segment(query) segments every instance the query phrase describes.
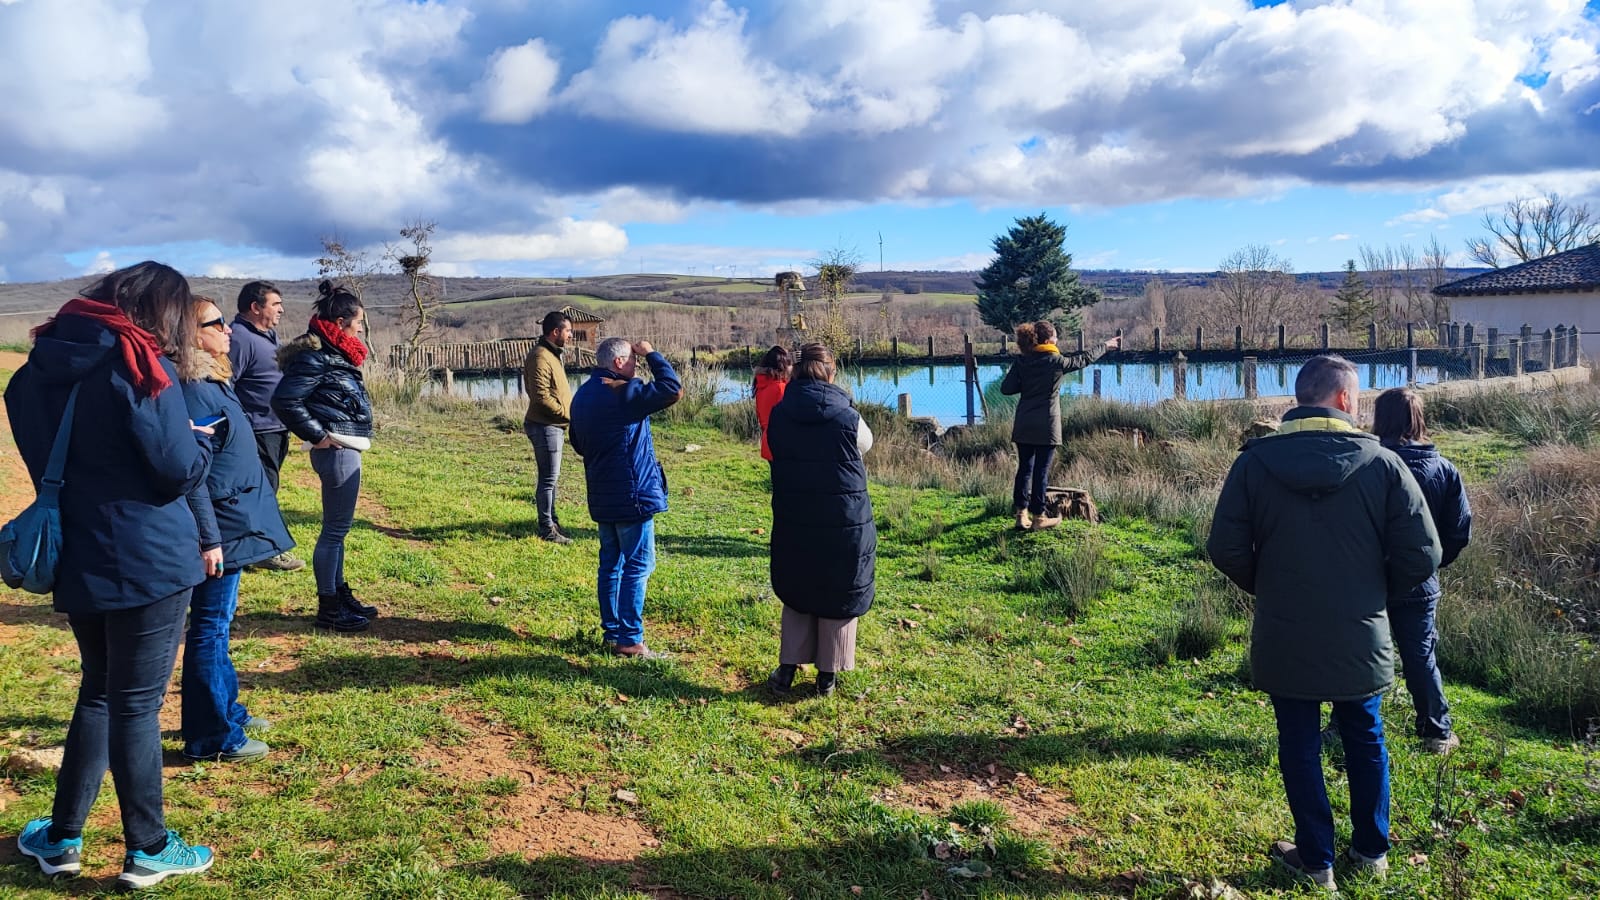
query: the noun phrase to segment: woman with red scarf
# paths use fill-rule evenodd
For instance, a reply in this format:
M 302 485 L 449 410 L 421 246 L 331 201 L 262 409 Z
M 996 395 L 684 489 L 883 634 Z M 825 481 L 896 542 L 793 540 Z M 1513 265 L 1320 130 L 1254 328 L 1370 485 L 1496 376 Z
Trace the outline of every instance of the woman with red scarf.
M 25 824 L 17 847 L 48 875 L 80 873 L 84 824 L 109 768 L 115 785 L 126 850 L 119 885 L 136 889 L 211 867 L 211 849 L 187 844 L 164 824 L 160 715 L 194 586 L 206 580 L 199 531 L 184 496 L 206 479 L 211 458 L 210 429 L 192 427 L 181 390 L 174 389 L 178 370 L 189 365 L 196 319 L 190 288 L 181 273 L 149 260 L 106 275 L 33 332 L 34 347 L 4 392 L 14 438 L 37 490 L 61 422 L 72 415 L 60 503 L 62 545 L 53 597 L 54 609 L 66 614 L 81 655 L 81 683 L 68 732 L 51 815 Z
M 378 610 L 357 600 L 344 575 L 345 540 L 353 522 L 361 477 L 361 453 L 370 447 L 373 414 L 360 369 L 369 351 L 357 336 L 365 314 L 360 299 L 345 288 L 323 280 L 307 332 L 278 351 L 282 377 L 271 399 L 272 408 L 290 431 L 310 445 L 310 463 L 322 481 L 323 523 L 312 557 L 318 596 L 317 627 L 344 633 L 365 631 Z

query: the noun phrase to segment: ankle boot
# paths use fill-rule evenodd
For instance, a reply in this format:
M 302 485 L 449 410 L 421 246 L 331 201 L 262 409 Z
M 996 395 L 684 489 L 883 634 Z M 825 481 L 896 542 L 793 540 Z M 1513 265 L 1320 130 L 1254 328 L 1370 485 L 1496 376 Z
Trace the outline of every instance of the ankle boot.
M 357 616 L 372 619 L 378 616 L 378 607 L 361 603 L 355 596 L 348 582 L 341 582 L 337 588 L 337 595 L 344 609 Z
M 1026 507 L 1022 506 L 1014 509 L 1015 520 L 1017 529 L 1023 531 L 1027 531 L 1031 526 L 1032 519 Z
M 767 687 L 776 694 L 786 695 L 791 692 L 793 682 L 797 672 L 797 666 L 784 664 L 777 667 L 769 676 L 767 680 Z
M 836 673 L 832 672 L 819 670 L 816 679 L 816 691 L 818 696 L 827 696 L 831 695 L 835 692 L 837 685 L 837 678 Z
M 342 598 L 339 594 L 328 595 L 318 594 L 318 611 L 314 625 L 321 629 L 330 629 L 338 633 L 351 633 L 365 631 L 371 623 L 366 617 L 350 612 L 344 605 Z

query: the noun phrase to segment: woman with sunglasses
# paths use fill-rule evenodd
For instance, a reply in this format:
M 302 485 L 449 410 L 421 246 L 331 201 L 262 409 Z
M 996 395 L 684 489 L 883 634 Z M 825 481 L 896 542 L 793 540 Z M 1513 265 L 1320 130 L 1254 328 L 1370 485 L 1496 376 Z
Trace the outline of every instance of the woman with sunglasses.
M 260 461 L 250 422 L 231 385 L 230 327 L 211 297 L 194 297 L 198 326 L 192 342 L 197 351 L 183 376 L 182 390 L 191 420 L 212 426 L 214 454 L 207 480 L 188 497 L 199 529 L 207 578 L 193 591 L 182 672 L 182 718 L 183 754 L 189 758 L 239 762 L 258 760 L 269 752 L 268 744 L 246 735 L 246 729 L 265 730 L 267 721 L 250 715 L 238 699 L 238 677 L 229 654 L 231 624 L 238 602 L 242 567 L 278 556 L 294 547 Z
M 357 600 L 344 575 L 345 539 L 352 525 L 360 486 L 362 452 L 369 448 L 374 419 L 360 369 L 369 352 L 358 336 L 365 313 L 360 299 L 353 292 L 325 280 L 319 286 L 319 295 L 307 332 L 278 351 L 282 377 L 272 397 L 272 408 L 292 433 L 310 445 L 310 463 L 322 481 L 322 527 L 312 557 L 318 596 L 316 627 L 343 633 L 365 631 L 378 610 Z

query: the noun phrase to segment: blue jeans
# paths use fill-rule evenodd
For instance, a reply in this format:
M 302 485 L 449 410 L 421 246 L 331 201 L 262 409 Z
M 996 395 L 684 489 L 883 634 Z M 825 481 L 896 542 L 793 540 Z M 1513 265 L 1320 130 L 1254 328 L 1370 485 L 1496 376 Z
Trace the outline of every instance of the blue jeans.
M 1436 659 L 1437 635 L 1435 617 L 1438 595 L 1424 599 L 1392 599 L 1388 605 L 1388 614 L 1394 641 L 1402 662 L 1405 682 L 1412 699 L 1416 716 L 1416 731 L 1420 738 L 1444 739 L 1451 734 L 1452 724 Z
M 1331 867 L 1334 859 L 1334 826 L 1322 768 L 1319 702 L 1273 696 L 1272 700 L 1277 720 L 1280 769 L 1295 826 L 1295 840 L 1303 864 L 1314 871 Z M 1361 701 L 1334 702 L 1334 718 L 1343 742 L 1350 797 L 1353 849 L 1371 859 L 1385 855 L 1389 849 L 1389 767 L 1381 717 L 1381 693 Z
M 620 646 L 629 646 L 643 642 L 644 632 L 642 617 L 647 584 L 655 563 L 653 517 L 641 521 L 629 523 L 598 523 L 600 546 L 598 573 L 598 595 L 601 623 L 605 641 Z
M 1018 458 L 1018 467 L 1014 482 L 1014 508 L 1019 509 L 1026 508 L 1033 516 L 1044 513 L 1045 491 L 1051 466 L 1056 448 L 1050 445 L 1017 444 Z
M 333 595 L 344 582 L 345 539 L 353 524 L 361 478 L 361 452 L 343 447 L 311 450 L 309 454 L 311 466 L 320 477 L 322 489 L 322 527 L 315 545 L 312 562 L 318 595 Z
M 100 614 L 70 614 L 69 621 L 81 655 L 82 681 L 68 732 L 52 810 L 54 828 L 70 836 L 80 834 L 109 767 L 120 807 L 125 845 L 130 850 L 147 848 L 165 839 L 161 732 L 158 717 L 175 662 L 191 592 L 187 589 L 145 606 Z
M 186 756 L 205 758 L 238 749 L 246 740 L 242 725 L 250 718 L 246 708 L 238 702 L 238 679 L 229 652 L 231 624 L 238 602 L 240 571 L 235 568 L 219 578 L 209 579 L 195 588 L 189 618 L 182 676 L 181 732 Z

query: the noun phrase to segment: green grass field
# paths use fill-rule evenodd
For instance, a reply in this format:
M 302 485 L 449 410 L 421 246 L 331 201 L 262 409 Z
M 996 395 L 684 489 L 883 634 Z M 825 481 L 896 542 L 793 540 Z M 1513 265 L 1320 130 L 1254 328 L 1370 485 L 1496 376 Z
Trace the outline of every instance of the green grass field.
M 525 437 L 493 428 L 487 409 L 439 404 L 385 424 L 366 459 L 362 504 L 349 542 L 350 581 L 384 612 L 370 633 L 344 639 L 311 631 L 312 573 L 246 574 L 234 645 L 246 704 L 273 721 L 271 758 L 252 766 L 189 765 L 177 753 L 175 692 L 166 711 L 169 824 L 221 854 L 212 874 L 170 882 L 172 898 L 276 897 L 1147 898 L 1205 896 L 1215 878 L 1252 897 L 1292 895 L 1264 857 L 1268 844 L 1293 832 L 1276 769 L 1271 709 L 1241 679 L 1245 634 L 1236 624 L 1215 655 L 1159 663 L 1146 647 L 1206 574 L 1187 530 L 1130 518 L 1018 536 L 980 500 L 931 489 L 873 486 L 880 527 L 877 606 L 861 621 L 858 671 L 846 674 L 836 697 L 772 701 L 757 687 L 777 658 L 779 604 L 767 588 L 767 471 L 754 449 L 703 425 L 657 425 L 657 445 L 669 477 L 672 509 L 657 519 L 659 560 L 646 607 L 648 641 L 674 658 L 639 664 L 601 654 L 593 595 L 597 535 L 583 508 L 581 463 L 568 452 L 558 509 L 576 543 L 562 548 L 535 539 L 534 465 Z M 1446 762 L 1421 754 L 1405 734 L 1410 709 L 1402 691 L 1387 698 L 1394 780 L 1394 871 L 1381 883 L 1339 870 L 1346 897 L 1591 897 L 1600 892 L 1600 797 L 1595 756 L 1566 736 L 1526 729 L 1499 696 L 1450 684 L 1464 747 Z M 0 749 L 59 745 L 72 708 L 78 661 L 66 623 L 30 596 L 0 592 Z M 86 879 L 51 884 L 13 850 L 21 823 L 50 810 L 51 778 L 13 773 L 0 779 L 0 896 L 38 898 L 103 891 L 120 864 L 120 833 L 109 784 L 87 831 Z M 318 496 L 303 455 L 285 464 L 284 513 L 307 558 L 317 530 Z M 1042 592 L 1026 574 L 1042 552 L 1074 553 L 1073 584 Z M 1329 764 L 1336 814 L 1345 810 L 1343 774 Z

